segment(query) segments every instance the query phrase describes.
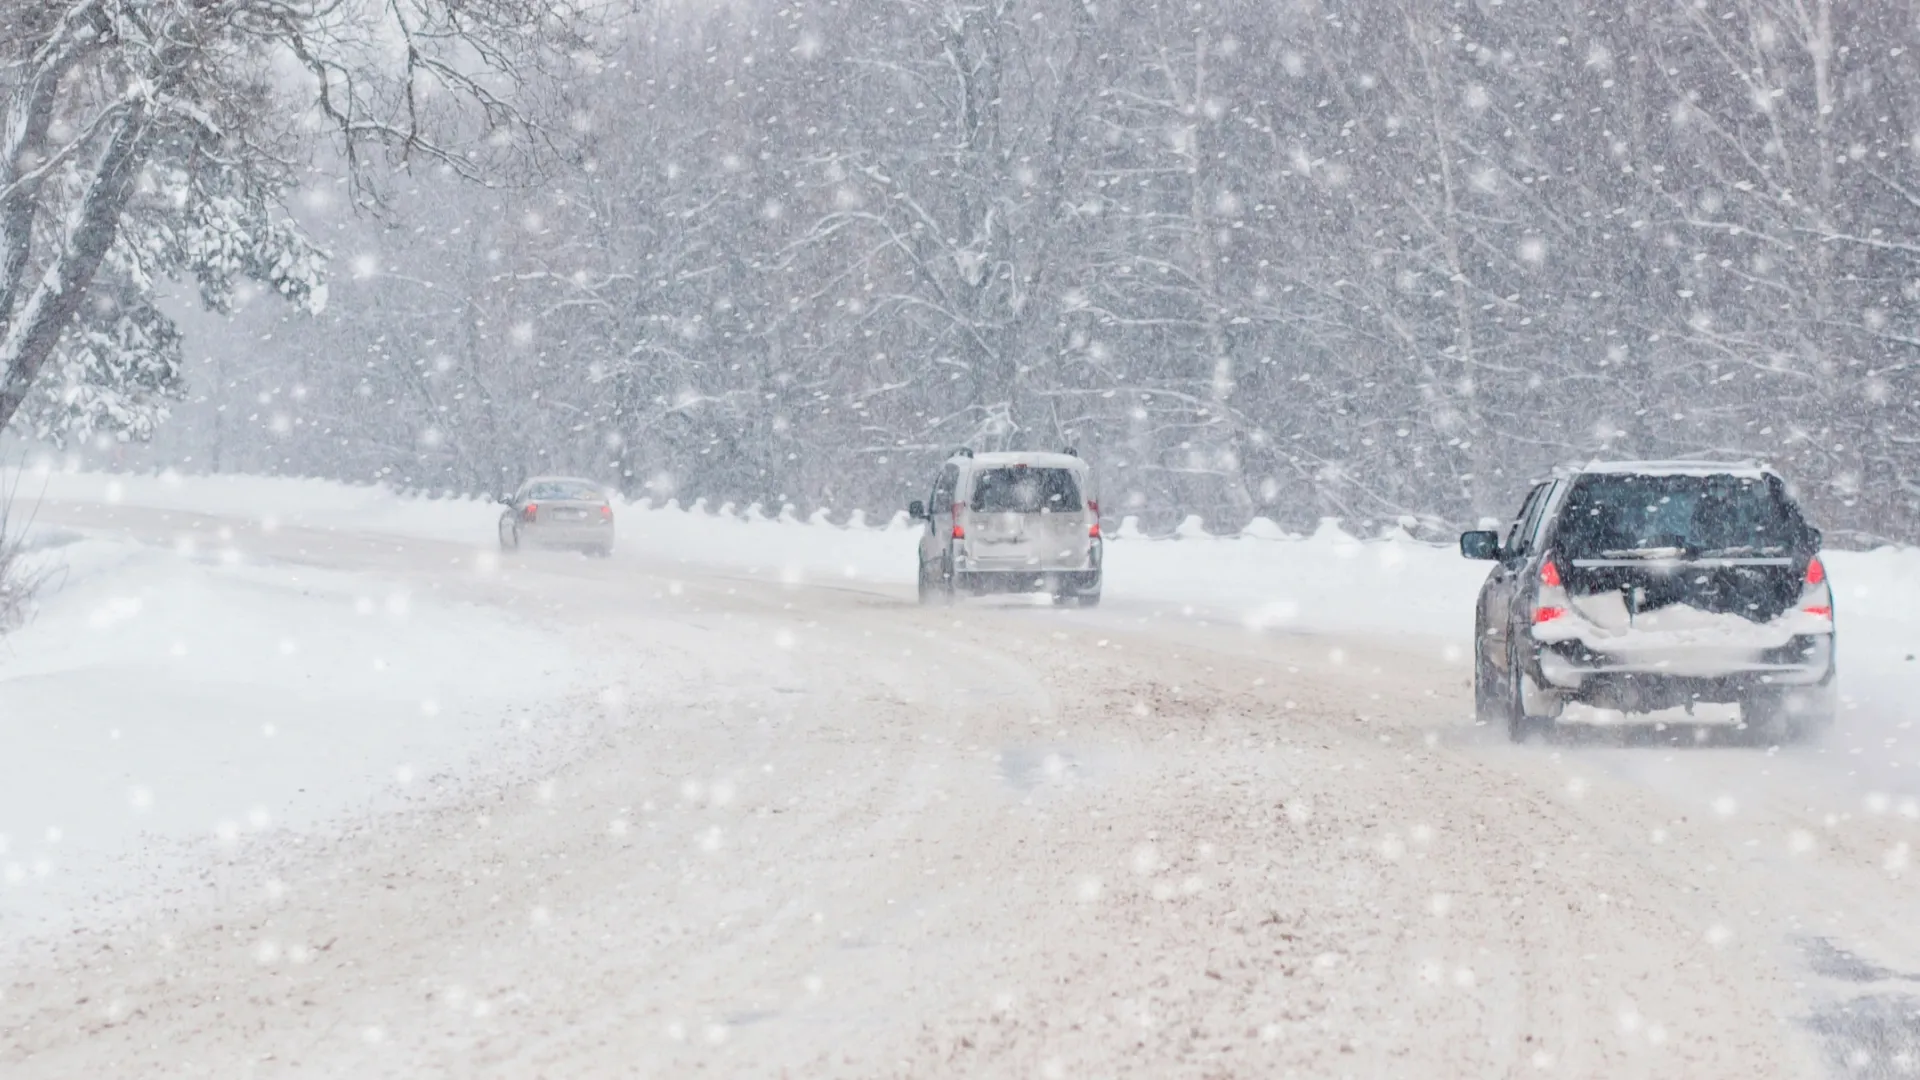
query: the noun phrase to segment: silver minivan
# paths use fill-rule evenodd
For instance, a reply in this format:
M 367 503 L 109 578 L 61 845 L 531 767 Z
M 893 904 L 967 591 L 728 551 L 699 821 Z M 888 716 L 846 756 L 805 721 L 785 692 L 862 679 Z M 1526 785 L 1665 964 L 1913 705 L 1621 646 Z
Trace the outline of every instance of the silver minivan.
M 1009 452 L 976 454 L 963 449 L 942 465 L 926 502 L 915 500 L 909 506 L 910 517 L 924 524 L 920 537 L 918 585 L 921 602 L 951 601 L 955 595 L 1046 590 L 1056 603 L 1094 606 L 1100 602 L 1102 586 L 1102 541 L 1094 476 L 1087 463 L 1070 450 L 1064 453 Z

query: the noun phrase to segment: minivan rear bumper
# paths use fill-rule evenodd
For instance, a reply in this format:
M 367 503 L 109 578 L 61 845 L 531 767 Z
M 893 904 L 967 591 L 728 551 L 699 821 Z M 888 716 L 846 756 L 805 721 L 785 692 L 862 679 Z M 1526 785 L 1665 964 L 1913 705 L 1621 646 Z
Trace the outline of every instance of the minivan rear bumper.
M 1090 570 L 1037 572 L 1029 571 L 1008 572 L 1004 571 L 966 572 L 957 578 L 956 585 L 963 591 L 983 595 L 988 594 L 1057 591 L 1084 593 L 1095 591 L 1100 587 L 1100 571 Z
M 964 548 L 955 552 L 955 570 L 971 574 L 1054 574 L 1087 571 L 1097 572 L 1100 567 L 1100 551 L 1096 544 L 1042 556 L 1025 550 L 1016 553 L 998 554 L 982 545 Z

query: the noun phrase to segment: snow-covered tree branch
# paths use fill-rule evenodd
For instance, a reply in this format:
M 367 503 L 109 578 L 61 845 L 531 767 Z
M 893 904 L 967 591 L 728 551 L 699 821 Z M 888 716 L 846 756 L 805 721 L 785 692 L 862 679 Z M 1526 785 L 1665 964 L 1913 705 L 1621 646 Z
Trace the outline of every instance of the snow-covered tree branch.
M 338 157 L 358 203 L 369 199 L 381 172 L 420 158 L 476 180 L 491 176 L 505 158 L 548 143 L 520 99 L 546 63 L 578 44 L 589 13 L 573 4 L 526 0 L 51 0 L 14 6 L 0 35 L 0 87 L 7 101 L 0 137 L 0 429 L 25 416 L 50 439 L 107 432 L 122 438 L 147 436 L 179 387 L 180 339 L 161 301 L 170 282 L 192 282 L 208 308 L 225 310 L 242 280 L 253 282 L 312 312 L 325 306 L 325 251 L 290 217 L 284 200 L 316 153 Z

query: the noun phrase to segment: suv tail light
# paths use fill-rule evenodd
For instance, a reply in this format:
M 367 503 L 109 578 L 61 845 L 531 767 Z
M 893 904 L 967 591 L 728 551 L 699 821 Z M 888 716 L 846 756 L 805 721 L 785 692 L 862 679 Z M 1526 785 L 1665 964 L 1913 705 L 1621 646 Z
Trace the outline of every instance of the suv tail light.
M 1566 617 L 1569 613 L 1568 600 L 1558 568 L 1550 553 L 1543 562 L 1540 572 L 1540 588 L 1531 622 L 1537 625 Z
M 613 517 L 610 504 L 603 504 L 600 508 L 600 515 L 603 521 L 611 521 Z
M 955 539 L 964 539 L 966 535 L 964 525 L 961 519 L 966 504 L 959 502 L 954 502 L 951 507 L 953 521 L 951 535 Z
M 536 521 L 537 509 L 537 504 L 533 503 L 528 503 L 525 507 L 523 513 L 523 517 L 525 521 L 531 523 Z
M 1831 587 L 1828 583 L 1824 565 L 1817 556 L 1810 560 L 1804 579 L 1801 601 L 1801 611 L 1820 618 L 1831 620 L 1833 615 Z
M 1101 538 L 1101 528 L 1099 520 L 1099 510 L 1097 501 L 1088 500 L 1086 505 L 1092 519 L 1089 526 L 1088 537 L 1094 539 Z

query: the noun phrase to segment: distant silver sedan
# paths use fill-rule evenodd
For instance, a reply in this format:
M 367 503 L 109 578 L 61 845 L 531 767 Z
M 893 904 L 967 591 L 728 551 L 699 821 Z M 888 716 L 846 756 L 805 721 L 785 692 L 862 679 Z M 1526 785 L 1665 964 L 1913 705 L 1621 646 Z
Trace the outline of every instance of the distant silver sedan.
M 499 519 L 498 534 L 502 551 L 515 551 L 523 546 L 580 550 L 603 558 L 612 554 L 615 535 L 613 513 L 606 490 L 591 480 L 567 477 L 538 477 L 527 480 L 514 494 L 498 499 L 506 508 Z

